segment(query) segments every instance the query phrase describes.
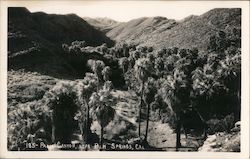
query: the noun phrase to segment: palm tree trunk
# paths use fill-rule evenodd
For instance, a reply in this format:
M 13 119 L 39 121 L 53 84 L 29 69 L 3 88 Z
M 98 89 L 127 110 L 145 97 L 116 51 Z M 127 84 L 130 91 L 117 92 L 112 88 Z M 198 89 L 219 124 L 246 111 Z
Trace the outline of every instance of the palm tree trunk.
M 142 82 L 141 95 L 140 103 L 139 112 L 139 129 L 138 134 L 140 139 L 141 134 L 141 130 L 140 132 L 141 128 L 141 112 L 143 101 L 144 85 L 144 82 Z
M 180 136 L 181 138 L 181 123 L 179 115 L 177 115 L 177 119 L 176 132 L 176 151 L 179 151 L 179 149 L 181 146 L 181 141 L 180 143 L 181 139 Z
M 86 140 L 88 144 L 89 142 L 90 128 L 90 118 L 89 113 L 90 109 L 89 111 L 89 106 L 87 103 L 87 129 L 86 136 L 87 134 Z
M 240 79 L 238 83 L 237 81 L 238 86 L 236 87 L 238 88 L 236 92 L 236 106 L 235 117 L 234 118 L 235 122 L 239 121 L 240 119 L 241 105 L 241 81 Z
M 207 138 L 207 134 L 206 123 L 205 119 L 204 119 L 196 107 L 193 106 L 194 111 L 195 110 L 199 117 L 201 121 L 204 126 L 203 131 L 203 137 L 201 138 L 206 139 Z
M 125 73 L 125 68 L 124 67 L 126 66 L 122 66 L 123 74 L 124 77 L 125 75 L 124 76 Z
M 138 130 L 139 128 L 138 133 L 138 135 L 140 139 L 141 131 L 140 133 L 141 127 L 141 122 L 140 124 L 141 120 L 141 105 L 140 103 L 139 112 L 139 119 L 138 123 L 139 121 L 138 125 L 139 123 Z
M 99 91 L 99 77 L 97 76 L 97 93 Z M 96 74 L 97 75 L 97 74 Z
M 149 122 L 150 110 L 150 106 L 148 103 L 147 108 L 147 116 L 146 129 L 145 138 L 144 139 L 146 143 L 147 141 L 148 132 Z
M 89 144 L 87 143 L 89 143 L 89 139 L 90 127 L 90 123 L 89 119 L 90 121 L 89 116 L 89 106 L 87 101 L 86 100 L 85 98 L 85 105 L 87 106 L 86 115 L 86 121 L 85 125 L 86 123 L 85 128 L 85 139 L 84 137 L 85 143 Z
M 100 149 L 102 152 L 103 142 L 103 126 L 101 126 L 101 130 L 100 143 Z
M 84 122 L 80 119 L 78 122 L 78 124 L 82 138 L 83 141 L 81 142 L 85 143 L 85 139 L 84 141 L 85 138 L 84 133 L 84 129 L 83 131 L 84 127 Z
M 52 129 L 51 139 L 52 143 L 55 143 L 55 125 L 54 118 L 54 114 L 52 111 L 51 115 L 52 113 L 51 117 Z

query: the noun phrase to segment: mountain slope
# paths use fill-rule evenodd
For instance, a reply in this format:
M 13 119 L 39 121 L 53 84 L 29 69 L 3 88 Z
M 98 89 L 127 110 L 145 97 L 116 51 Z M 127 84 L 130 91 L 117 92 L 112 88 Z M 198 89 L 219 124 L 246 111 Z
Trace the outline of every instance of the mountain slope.
M 142 17 L 144 18 L 140 18 L 129 21 L 130 22 L 120 24 L 116 27 L 109 31 L 106 35 L 112 39 L 113 39 L 118 42 L 121 41 L 129 42 L 132 41 L 136 43 L 140 43 L 144 40 L 155 34 L 159 31 L 164 31 L 170 29 L 178 24 L 176 22 L 175 20 L 168 19 L 164 17 L 153 17 L 147 18 L 149 17 Z
M 175 47 L 186 48 L 197 47 L 203 50 L 207 47 L 208 41 L 210 36 L 215 34 L 218 30 L 224 30 L 233 27 L 240 27 L 241 23 L 241 9 L 237 8 L 231 8 L 233 9 L 225 8 L 217 8 L 209 11 L 200 16 L 196 16 L 192 15 L 179 21 L 171 20 L 163 17 L 143 18 L 135 19 L 128 22 L 119 24 L 119 25 L 106 33 L 107 36 L 114 40 L 118 42 L 122 42 L 133 43 L 141 45 L 154 46 L 158 48 L 167 47 Z
M 61 46 L 64 42 L 68 44 L 76 40 L 85 41 L 87 45 L 92 46 L 97 46 L 105 43 L 109 46 L 114 45 L 114 42 L 107 37 L 100 31 L 96 29 L 81 18 L 73 14 L 63 15 L 50 14 L 46 14 L 41 12 L 31 13 L 25 8 L 19 7 L 9 7 L 8 12 L 8 69 L 16 69 L 23 68 L 32 71 L 36 71 L 44 74 L 56 76 L 64 75 L 71 76 L 75 75 L 77 73 L 75 71 L 65 58 L 61 54 L 62 51 Z
M 91 25 L 95 27 L 97 29 L 101 31 L 106 33 L 107 32 L 109 31 L 118 25 L 122 23 L 121 22 L 117 22 L 117 21 L 104 17 L 106 18 L 97 18 L 83 17 L 83 19 Z
M 70 43 L 75 40 L 85 40 L 88 45 L 93 46 L 97 46 L 106 43 L 110 46 L 114 44 L 113 41 L 106 37 L 103 33 L 98 30 L 94 28 L 81 18 L 74 14 L 61 15 L 53 14 L 48 14 L 41 12 L 30 13 L 26 8 L 18 8 L 12 7 L 8 9 L 9 13 L 8 17 L 9 21 L 9 31 L 11 31 L 12 27 L 27 34 L 33 38 L 45 39 L 51 43 Z
M 221 30 L 225 30 L 231 27 L 240 27 L 241 23 L 241 9 L 214 9 L 200 16 L 192 18 L 191 20 L 185 21 L 181 23 L 169 31 L 162 32 L 157 35 L 153 35 L 151 39 L 147 40 L 143 45 L 149 45 L 153 43 L 158 47 L 178 47 L 185 48 L 196 47 L 203 50 L 207 48 L 209 41 L 210 36 Z

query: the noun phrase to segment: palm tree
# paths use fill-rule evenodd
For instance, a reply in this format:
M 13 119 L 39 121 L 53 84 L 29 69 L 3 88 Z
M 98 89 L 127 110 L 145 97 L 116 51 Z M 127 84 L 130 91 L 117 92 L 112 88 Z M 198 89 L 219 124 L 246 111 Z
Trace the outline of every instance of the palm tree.
M 99 91 L 99 85 L 101 84 L 100 81 L 102 77 L 102 71 L 105 66 L 104 62 L 99 60 L 88 60 L 88 65 L 92 70 L 97 77 L 98 82 L 98 86 L 97 88 Z
M 226 55 L 225 59 L 220 61 L 221 63 L 220 62 L 221 65 L 218 70 L 220 77 L 218 78 L 223 80 L 223 81 L 224 86 L 226 87 L 228 91 L 228 95 L 232 96 L 231 100 L 232 100 L 234 111 L 234 115 L 235 121 L 239 120 L 240 118 L 240 105 L 241 87 L 241 56 L 240 51 L 235 51 L 235 53 L 231 55 Z
M 173 54 L 167 57 L 166 58 L 164 61 L 164 69 L 167 70 L 166 74 L 172 74 L 173 72 L 174 67 L 175 63 L 179 60 L 179 56 L 175 54 Z
M 154 63 L 155 63 L 154 67 L 156 71 L 156 75 L 159 77 L 162 77 L 162 72 L 164 69 L 164 62 L 162 58 L 158 57 L 159 58 L 156 58 Z
M 49 92 L 45 94 L 45 98 L 47 99 L 46 104 L 50 108 L 52 117 L 51 116 L 52 124 L 52 142 L 56 142 L 55 141 L 56 138 L 62 142 L 63 143 L 69 143 L 71 139 L 71 136 L 73 132 L 72 126 L 73 120 L 74 115 L 79 107 L 77 96 L 77 94 L 74 89 L 75 82 L 63 81 L 62 82 L 58 82 Z M 65 130 L 62 132 L 56 129 L 57 127 L 62 128 L 61 122 L 65 122 Z M 60 134 L 58 135 L 56 137 L 56 134 Z
M 140 94 L 141 95 L 140 98 L 139 116 L 139 123 L 138 134 L 140 139 L 141 132 L 140 130 L 141 126 L 140 121 L 141 123 L 141 112 L 142 106 L 144 102 L 143 100 L 144 90 L 144 85 L 148 78 L 150 74 L 151 68 L 150 69 L 151 64 L 150 66 L 150 61 L 146 58 L 141 58 L 137 60 L 134 67 L 135 73 L 136 78 L 140 81 L 141 85 Z
M 157 92 L 157 90 L 155 86 L 155 82 L 153 78 L 149 78 L 148 82 L 145 85 L 144 100 L 147 105 L 147 114 L 146 129 L 145 137 L 144 140 L 146 144 L 147 140 L 148 132 L 149 124 L 150 110 L 151 104 L 154 100 L 154 98 Z
M 103 146 L 103 139 L 104 129 L 114 117 L 115 113 L 115 111 L 112 107 L 111 105 L 114 103 L 114 98 L 111 94 L 111 88 L 112 84 L 111 81 L 106 81 L 102 89 L 97 92 L 99 93 L 93 93 L 91 97 L 90 96 L 90 101 L 89 103 L 92 107 L 92 113 L 95 117 L 96 115 L 97 120 L 101 127 L 100 142 L 101 150 Z
M 90 130 L 90 110 L 89 99 L 92 93 L 96 91 L 97 90 L 97 86 L 98 84 L 96 75 L 95 75 L 91 73 L 86 73 L 84 78 L 80 86 L 76 86 L 78 91 L 78 96 L 80 103 L 81 101 L 80 105 L 81 105 L 78 119 L 79 121 L 81 133 L 85 142 L 88 143 L 89 143 L 89 135 L 91 131 Z M 83 133 L 83 129 L 85 129 L 84 131 Z
M 153 53 L 151 51 L 149 54 L 148 52 L 146 56 L 149 61 L 148 65 L 149 64 L 150 64 L 149 68 L 153 69 L 155 65 L 155 57 Z
M 160 91 L 163 96 L 164 101 L 166 102 L 169 107 L 171 111 L 173 116 L 175 116 L 176 122 L 176 149 L 178 152 L 178 150 L 181 145 L 180 139 L 181 123 L 180 116 L 182 109 L 189 105 L 189 95 L 190 91 L 188 85 L 188 81 L 186 77 L 187 77 L 184 73 L 183 71 L 176 69 L 173 75 L 168 75 L 165 81 L 161 84 L 161 88 Z
M 124 75 L 127 70 L 129 62 L 128 64 L 128 58 L 127 57 L 123 57 L 121 58 L 120 58 L 118 63 L 119 63 L 120 68 L 122 68 L 123 74 Z
M 102 73 L 104 81 L 108 81 L 110 77 L 111 73 L 111 68 L 108 66 L 104 67 L 104 69 L 102 71 Z
M 122 46 L 123 52 L 123 57 L 128 57 L 129 55 L 129 46 L 127 44 L 123 44 Z

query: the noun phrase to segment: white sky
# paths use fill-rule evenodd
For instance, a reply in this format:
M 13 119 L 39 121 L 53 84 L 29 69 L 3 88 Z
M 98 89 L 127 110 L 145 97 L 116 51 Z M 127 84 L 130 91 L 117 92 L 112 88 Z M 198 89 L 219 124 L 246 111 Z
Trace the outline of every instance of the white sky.
M 119 21 L 128 21 L 132 19 L 142 17 L 163 16 L 172 19 L 180 20 L 192 14 L 195 15 L 199 15 L 204 13 L 214 8 L 219 8 L 238 7 L 234 4 L 238 4 L 227 1 L 181 1 L 73 1 L 44 1 L 32 1 L 24 4 L 31 12 L 42 11 L 49 13 L 65 14 L 70 13 L 74 13 L 82 17 L 107 17 Z

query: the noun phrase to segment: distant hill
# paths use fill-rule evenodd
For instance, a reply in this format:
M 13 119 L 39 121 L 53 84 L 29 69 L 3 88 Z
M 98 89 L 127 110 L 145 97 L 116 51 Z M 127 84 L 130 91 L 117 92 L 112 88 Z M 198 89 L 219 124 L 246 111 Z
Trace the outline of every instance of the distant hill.
M 9 69 L 13 69 L 24 68 L 28 70 L 41 72 L 41 73 L 53 75 L 53 76 L 60 75 L 76 75 L 75 71 L 67 61 L 61 54 L 62 51 L 61 48 L 62 43 L 66 43 L 68 44 L 76 40 L 85 41 L 87 45 L 92 46 L 98 46 L 105 43 L 109 46 L 113 46 L 114 42 L 107 37 L 104 33 L 96 29 L 81 18 L 74 14 L 61 15 L 53 14 L 47 14 L 42 12 L 30 13 L 26 8 L 18 7 L 8 7 L 8 58 L 9 56 L 8 67 Z
M 106 35 L 112 39 L 113 39 L 118 42 L 120 41 L 124 41 L 129 43 L 133 41 L 137 44 L 138 43 L 143 43 L 145 39 L 151 38 L 152 35 L 157 34 L 159 33 L 157 32 L 162 32 L 170 29 L 178 25 L 175 20 L 164 18 L 166 17 L 141 17 L 143 18 L 134 19 L 128 22 L 120 24 L 116 27 L 109 31 Z
M 102 18 L 97 18 L 83 17 L 83 19 L 91 25 L 95 27 L 96 29 L 101 30 L 101 31 L 106 33 L 107 32 L 109 31 L 118 25 L 122 23 L 117 21 L 116 21 L 106 17 Z
M 241 9 L 237 8 L 231 8 L 233 9 L 225 8 L 217 8 L 219 9 L 214 9 L 207 12 L 202 15 L 198 16 L 191 15 L 179 21 L 177 21 L 163 17 L 145 17 L 137 19 L 132 20 L 125 23 L 121 23 L 106 33 L 107 36 L 114 40 L 118 42 L 122 42 L 133 43 L 141 45 L 154 46 L 158 48 L 165 47 L 177 47 L 184 48 L 197 47 L 202 50 L 206 48 L 208 43 L 209 37 L 214 34 L 219 30 L 224 30 L 231 27 L 241 27 Z

